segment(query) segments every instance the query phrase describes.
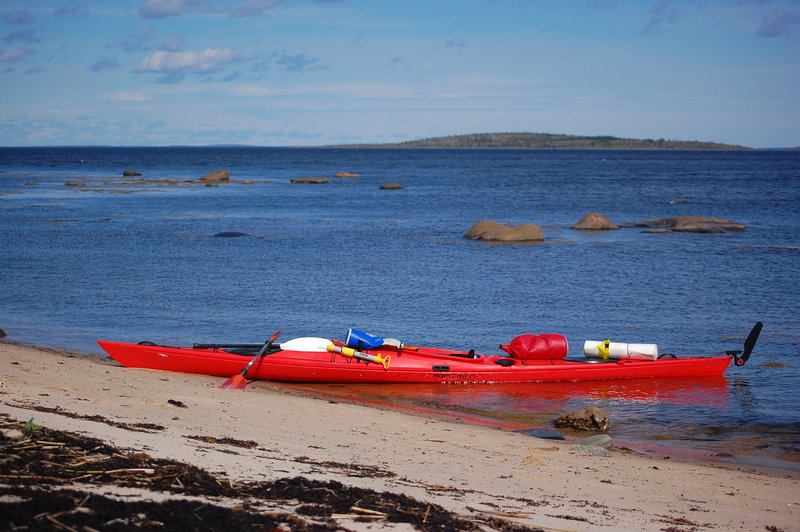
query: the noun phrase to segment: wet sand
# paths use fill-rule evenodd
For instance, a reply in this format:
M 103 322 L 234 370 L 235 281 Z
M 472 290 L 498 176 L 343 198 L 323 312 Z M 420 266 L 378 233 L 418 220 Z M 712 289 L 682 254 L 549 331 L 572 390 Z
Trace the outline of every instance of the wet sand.
M 541 439 L 502 430 L 292 393 L 266 382 L 251 382 L 245 391 L 219 390 L 220 378 L 123 368 L 110 359 L 0 342 L 0 412 L 5 420 L 32 421 L 45 427 L 99 439 L 127 452 L 145 453 L 155 459 L 170 459 L 195 466 L 232 482 L 273 482 L 280 479 L 303 477 L 311 482 L 337 481 L 350 488 L 402 495 L 441 507 L 467 519 L 490 516 L 535 528 L 566 530 L 683 530 L 713 528 L 723 530 L 796 530 L 800 517 L 800 475 L 644 456 L 618 450 L 607 457 L 590 455 L 569 443 Z M 408 524 L 390 522 L 379 517 L 367 523 L 348 517 L 335 517 L 337 525 L 349 530 L 410 529 Z M 6 477 L 0 483 L 6 491 L 15 481 Z M 232 446 L 225 441 L 252 442 L 249 446 Z

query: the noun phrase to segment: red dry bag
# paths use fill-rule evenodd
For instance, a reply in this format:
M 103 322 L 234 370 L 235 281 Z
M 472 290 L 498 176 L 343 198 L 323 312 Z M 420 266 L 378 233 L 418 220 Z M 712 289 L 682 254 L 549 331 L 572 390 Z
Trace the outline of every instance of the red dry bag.
M 522 360 L 553 360 L 562 359 L 567 355 L 568 349 L 568 343 L 565 336 L 558 334 L 543 334 L 539 335 L 529 334 L 525 334 L 516 337 L 508 344 L 499 346 L 501 349 L 508 353 L 514 358 Z

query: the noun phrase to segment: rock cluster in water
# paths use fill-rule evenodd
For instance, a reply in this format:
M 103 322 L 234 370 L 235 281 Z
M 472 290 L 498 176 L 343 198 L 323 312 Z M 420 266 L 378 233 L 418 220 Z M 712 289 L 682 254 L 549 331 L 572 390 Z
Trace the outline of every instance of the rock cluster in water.
M 582 230 L 618 230 L 619 226 L 609 220 L 608 218 L 601 214 L 596 212 L 592 212 L 583 217 L 580 221 L 573 225 L 571 229 Z
M 303 178 L 294 178 L 289 181 L 293 184 L 324 184 L 329 183 L 328 179 L 324 177 L 307 177 Z
M 631 225 L 635 227 L 649 228 L 648 232 L 666 232 L 670 231 L 677 232 L 710 233 L 722 233 L 727 231 L 738 232 L 746 231 L 746 227 L 742 224 L 736 223 L 726 219 L 698 216 L 678 216 L 635 222 Z
M 472 240 L 479 240 L 493 242 L 530 242 L 543 241 L 545 237 L 542 229 L 537 224 L 522 224 L 515 226 L 504 225 L 490 220 L 483 220 L 474 224 L 465 232 L 464 236 Z
M 608 414 L 604 409 L 597 407 L 588 407 L 558 418 L 553 421 L 554 426 L 561 428 L 569 428 L 579 431 L 587 431 L 604 432 L 608 430 L 610 426 L 610 418 Z
M 579 221 L 570 227 L 571 229 L 589 231 L 618 230 L 622 227 L 629 228 L 647 228 L 644 232 L 653 233 L 681 232 L 708 233 L 714 234 L 728 231 L 739 232 L 747 230 L 744 225 L 726 219 L 698 216 L 684 216 L 670 217 L 617 225 L 602 214 L 593 212 L 586 215 Z M 539 241 L 544 240 L 544 233 L 538 225 L 532 224 L 523 224 L 516 226 L 507 226 L 491 220 L 483 220 L 472 225 L 464 234 L 466 238 L 491 242 L 508 242 Z
M 727 219 L 699 216 L 678 216 L 661 218 L 617 225 L 601 213 L 591 212 L 570 227 L 575 230 L 594 231 L 615 230 L 622 228 L 642 228 L 648 233 L 684 232 L 717 234 L 727 232 L 739 232 L 747 230 L 744 225 Z M 512 226 L 489 220 L 483 220 L 472 225 L 464 234 L 467 239 L 498 243 L 515 242 L 539 242 L 545 239 L 544 233 L 539 225 L 529 223 Z M 136 186 L 153 185 L 162 186 L 195 185 L 216 186 L 223 183 L 253 184 L 257 181 L 247 180 L 233 181 L 229 170 L 222 169 L 207 173 L 197 180 L 143 179 L 141 173 L 131 169 L 127 169 L 122 172 L 123 177 L 136 178 L 121 183 L 117 182 L 105 185 L 127 185 Z M 290 179 L 291 184 L 328 184 L 330 179 L 324 177 L 302 177 Z M 383 190 L 402 190 L 405 186 L 396 182 L 387 182 L 379 187 Z M 75 187 L 88 187 L 87 183 L 82 179 L 69 179 L 63 185 Z M 348 172 L 337 172 L 334 178 L 358 178 L 359 174 Z M 37 185 L 33 181 L 26 185 Z
M 204 175 L 199 180 L 204 183 L 211 183 L 230 182 L 231 172 L 223 169 L 208 173 Z

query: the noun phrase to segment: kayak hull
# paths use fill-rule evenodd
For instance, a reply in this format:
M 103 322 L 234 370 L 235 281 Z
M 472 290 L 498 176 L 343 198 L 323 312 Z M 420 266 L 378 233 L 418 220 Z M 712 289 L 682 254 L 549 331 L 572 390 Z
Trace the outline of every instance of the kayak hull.
M 506 356 L 474 355 L 470 353 L 430 348 L 414 348 L 418 350 L 372 349 L 368 354 L 391 360 L 385 365 L 327 352 L 280 350 L 259 358 L 248 371 L 246 378 L 290 382 L 363 383 L 470 383 L 578 381 L 635 378 L 655 378 L 713 376 L 721 376 L 732 361 L 730 356 L 705 357 L 663 358 L 656 360 L 625 360 L 602 362 L 563 360 L 516 360 Z M 104 341 L 97 341 L 101 348 L 111 357 L 125 367 L 229 377 L 240 373 L 253 356 L 235 354 L 219 348 L 199 348 L 156 346 Z M 514 365 L 506 365 L 511 359 Z

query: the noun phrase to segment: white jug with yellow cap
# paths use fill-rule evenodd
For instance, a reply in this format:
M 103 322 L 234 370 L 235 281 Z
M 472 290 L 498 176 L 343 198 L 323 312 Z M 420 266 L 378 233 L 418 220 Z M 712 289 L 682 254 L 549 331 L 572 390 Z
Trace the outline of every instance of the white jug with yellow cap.
M 586 357 L 593 358 L 617 360 L 656 360 L 658 357 L 658 348 L 657 344 L 633 344 L 613 342 L 609 340 L 603 341 L 585 341 L 583 351 Z

